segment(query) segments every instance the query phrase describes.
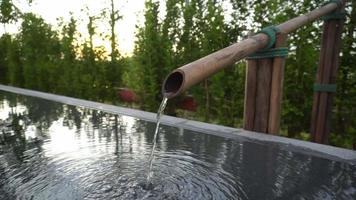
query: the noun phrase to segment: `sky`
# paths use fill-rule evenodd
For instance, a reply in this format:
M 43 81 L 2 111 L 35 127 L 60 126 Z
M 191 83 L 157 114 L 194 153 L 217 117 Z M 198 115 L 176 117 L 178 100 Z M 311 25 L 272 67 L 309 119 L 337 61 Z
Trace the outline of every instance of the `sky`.
M 24 12 L 32 12 L 39 15 L 48 23 L 54 25 L 55 28 L 58 23 L 58 18 L 63 18 L 65 22 L 70 20 L 70 12 L 72 12 L 75 19 L 81 19 L 78 23 L 78 30 L 85 38 L 87 35 L 86 25 L 88 18 L 86 7 L 88 8 L 90 14 L 93 15 L 99 14 L 103 8 L 110 8 L 110 0 L 34 0 L 30 7 L 26 2 L 26 0 L 15 0 L 15 4 Z M 114 2 L 116 7 L 120 12 L 123 18 L 117 22 L 116 31 L 118 38 L 119 50 L 122 55 L 127 56 L 132 54 L 134 47 L 134 45 L 136 26 L 142 24 L 144 20 L 143 18 L 144 4 L 145 0 L 115 0 Z M 110 33 L 108 21 L 100 20 L 96 23 L 98 32 L 107 34 Z M 110 44 L 108 40 L 104 41 L 97 36 L 94 40 L 94 45 L 106 47 L 109 52 Z M 19 25 L 7 26 L 7 31 L 11 33 L 17 32 Z M 164 1 L 161 0 L 161 15 L 163 15 Z M 0 34 L 4 33 L 4 28 L 0 27 Z
M 32 12 L 42 17 L 46 23 L 52 24 L 54 28 L 58 28 L 58 18 L 63 18 L 64 22 L 68 22 L 72 13 L 75 19 L 78 19 L 77 25 L 78 31 L 82 36 L 78 42 L 81 43 L 88 39 L 87 27 L 88 19 L 88 12 L 91 15 L 99 15 L 104 8 L 110 8 L 110 4 L 111 0 L 35 0 L 29 5 L 27 0 L 13 0 L 16 6 L 19 7 L 22 12 Z M 132 55 L 134 48 L 135 34 L 137 30 L 136 26 L 141 26 L 144 22 L 144 8 L 145 0 L 114 0 L 116 9 L 119 10 L 120 14 L 123 18 L 117 22 L 116 29 L 118 47 L 121 55 L 128 56 Z M 97 26 L 97 33 L 110 34 L 110 28 L 108 19 L 96 21 L 95 25 Z M 104 46 L 109 54 L 110 50 L 110 44 L 109 39 L 103 39 L 103 37 L 97 36 L 94 39 L 94 46 Z M 159 18 L 163 20 L 165 13 L 165 0 L 156 0 L 160 2 L 160 9 Z M 10 33 L 16 33 L 21 23 L 19 23 L 6 27 L 6 31 Z M 227 4 L 223 4 L 225 11 L 225 19 L 229 21 L 229 14 L 230 6 Z M 0 35 L 4 33 L 4 28 L 0 25 Z

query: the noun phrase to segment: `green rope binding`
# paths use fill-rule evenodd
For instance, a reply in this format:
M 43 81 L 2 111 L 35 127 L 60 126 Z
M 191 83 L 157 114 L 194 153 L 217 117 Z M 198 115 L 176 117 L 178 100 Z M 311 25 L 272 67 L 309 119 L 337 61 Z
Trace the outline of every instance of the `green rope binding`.
M 346 12 L 344 11 L 340 12 L 334 12 L 324 16 L 321 18 L 325 21 L 334 20 L 346 20 Z
M 265 28 L 264 28 L 257 33 L 263 33 L 267 35 L 269 39 L 268 43 L 266 47 L 263 49 L 268 49 L 272 47 L 275 43 L 276 39 L 276 33 L 280 32 L 280 30 L 275 26 L 269 26 Z
M 323 84 L 315 83 L 313 87 L 315 93 L 316 92 L 326 92 L 335 93 L 336 91 L 336 84 Z
M 341 7 L 343 4 L 344 3 L 340 0 L 329 0 L 329 1 L 324 3 L 322 6 L 324 6 L 328 4 L 333 3 L 337 4 L 338 7 Z
M 250 55 L 245 59 L 258 59 L 269 58 L 280 57 L 284 57 L 288 56 L 288 48 L 284 47 L 280 48 L 277 48 L 269 49 L 258 51 L 257 52 Z
M 339 11 L 337 10 L 329 14 L 322 17 L 322 18 L 324 21 L 335 20 L 345 20 L 346 18 L 346 12 L 344 11 Z M 324 6 L 328 4 L 333 3 L 337 4 L 337 7 L 340 8 L 343 6 L 343 2 L 340 0 L 331 0 L 327 2 L 322 5 Z

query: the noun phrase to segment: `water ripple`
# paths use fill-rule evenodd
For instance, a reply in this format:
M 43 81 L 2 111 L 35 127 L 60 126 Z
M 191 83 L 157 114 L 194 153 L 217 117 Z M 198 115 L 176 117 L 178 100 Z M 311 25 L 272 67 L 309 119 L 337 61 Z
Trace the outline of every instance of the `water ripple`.
M 356 166 L 348 163 L 338 162 L 314 156 L 297 153 L 280 148 L 278 144 L 260 143 L 225 138 L 162 125 L 157 141 L 156 157 L 153 163 L 151 185 L 146 185 L 146 175 L 154 131 L 155 124 L 124 116 L 115 116 L 104 112 L 52 103 L 36 103 L 36 101 L 30 101 L 31 108 L 39 108 L 31 113 L 38 113 L 40 120 L 31 122 L 32 116 L 22 116 L 26 121 L 27 125 L 39 130 L 34 140 L 26 140 L 26 126 L 22 127 L 23 132 L 17 132 L 15 140 L 0 145 L 0 199 L 41 200 L 63 199 L 67 200 L 84 199 L 154 199 L 191 200 L 206 199 L 347 199 L 356 199 Z

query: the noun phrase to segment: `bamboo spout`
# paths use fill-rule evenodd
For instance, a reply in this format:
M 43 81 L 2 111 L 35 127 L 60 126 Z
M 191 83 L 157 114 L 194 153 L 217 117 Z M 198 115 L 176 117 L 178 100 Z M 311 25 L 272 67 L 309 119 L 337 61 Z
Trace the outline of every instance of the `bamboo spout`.
M 168 76 L 164 82 L 162 89 L 162 94 L 168 98 L 175 97 L 189 88 L 194 85 L 211 76 L 227 66 L 231 65 L 247 56 L 252 53 L 262 48 L 267 44 L 268 40 L 268 36 L 264 34 L 257 34 L 256 36 L 242 41 L 220 50 L 193 62 L 183 66 L 175 70 L 170 74 Z
M 258 33 L 258 34 L 215 52 L 200 59 L 185 65 L 175 70 L 167 76 L 162 87 L 162 94 L 168 98 L 172 98 L 180 94 L 194 85 L 206 79 L 221 70 L 243 59 L 253 53 L 266 47 L 269 41 L 269 37 L 263 33 Z M 275 27 L 282 33 L 287 34 L 294 31 L 302 26 L 336 10 L 340 6 L 336 3 L 329 3 L 304 15 L 289 20 Z M 347 0 L 340 0 L 340 3 L 344 5 Z

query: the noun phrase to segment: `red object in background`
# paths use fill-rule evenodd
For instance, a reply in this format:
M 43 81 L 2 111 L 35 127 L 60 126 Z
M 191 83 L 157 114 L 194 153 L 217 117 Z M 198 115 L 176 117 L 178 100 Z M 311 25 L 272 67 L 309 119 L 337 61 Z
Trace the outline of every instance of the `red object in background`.
M 136 102 L 137 98 L 137 97 L 134 91 L 131 90 L 127 88 L 119 88 L 118 97 L 119 95 L 120 100 L 123 100 L 121 101 L 131 103 Z
M 192 96 L 186 96 L 182 98 L 178 104 L 178 108 L 189 111 L 196 111 L 197 107 L 197 104 Z

